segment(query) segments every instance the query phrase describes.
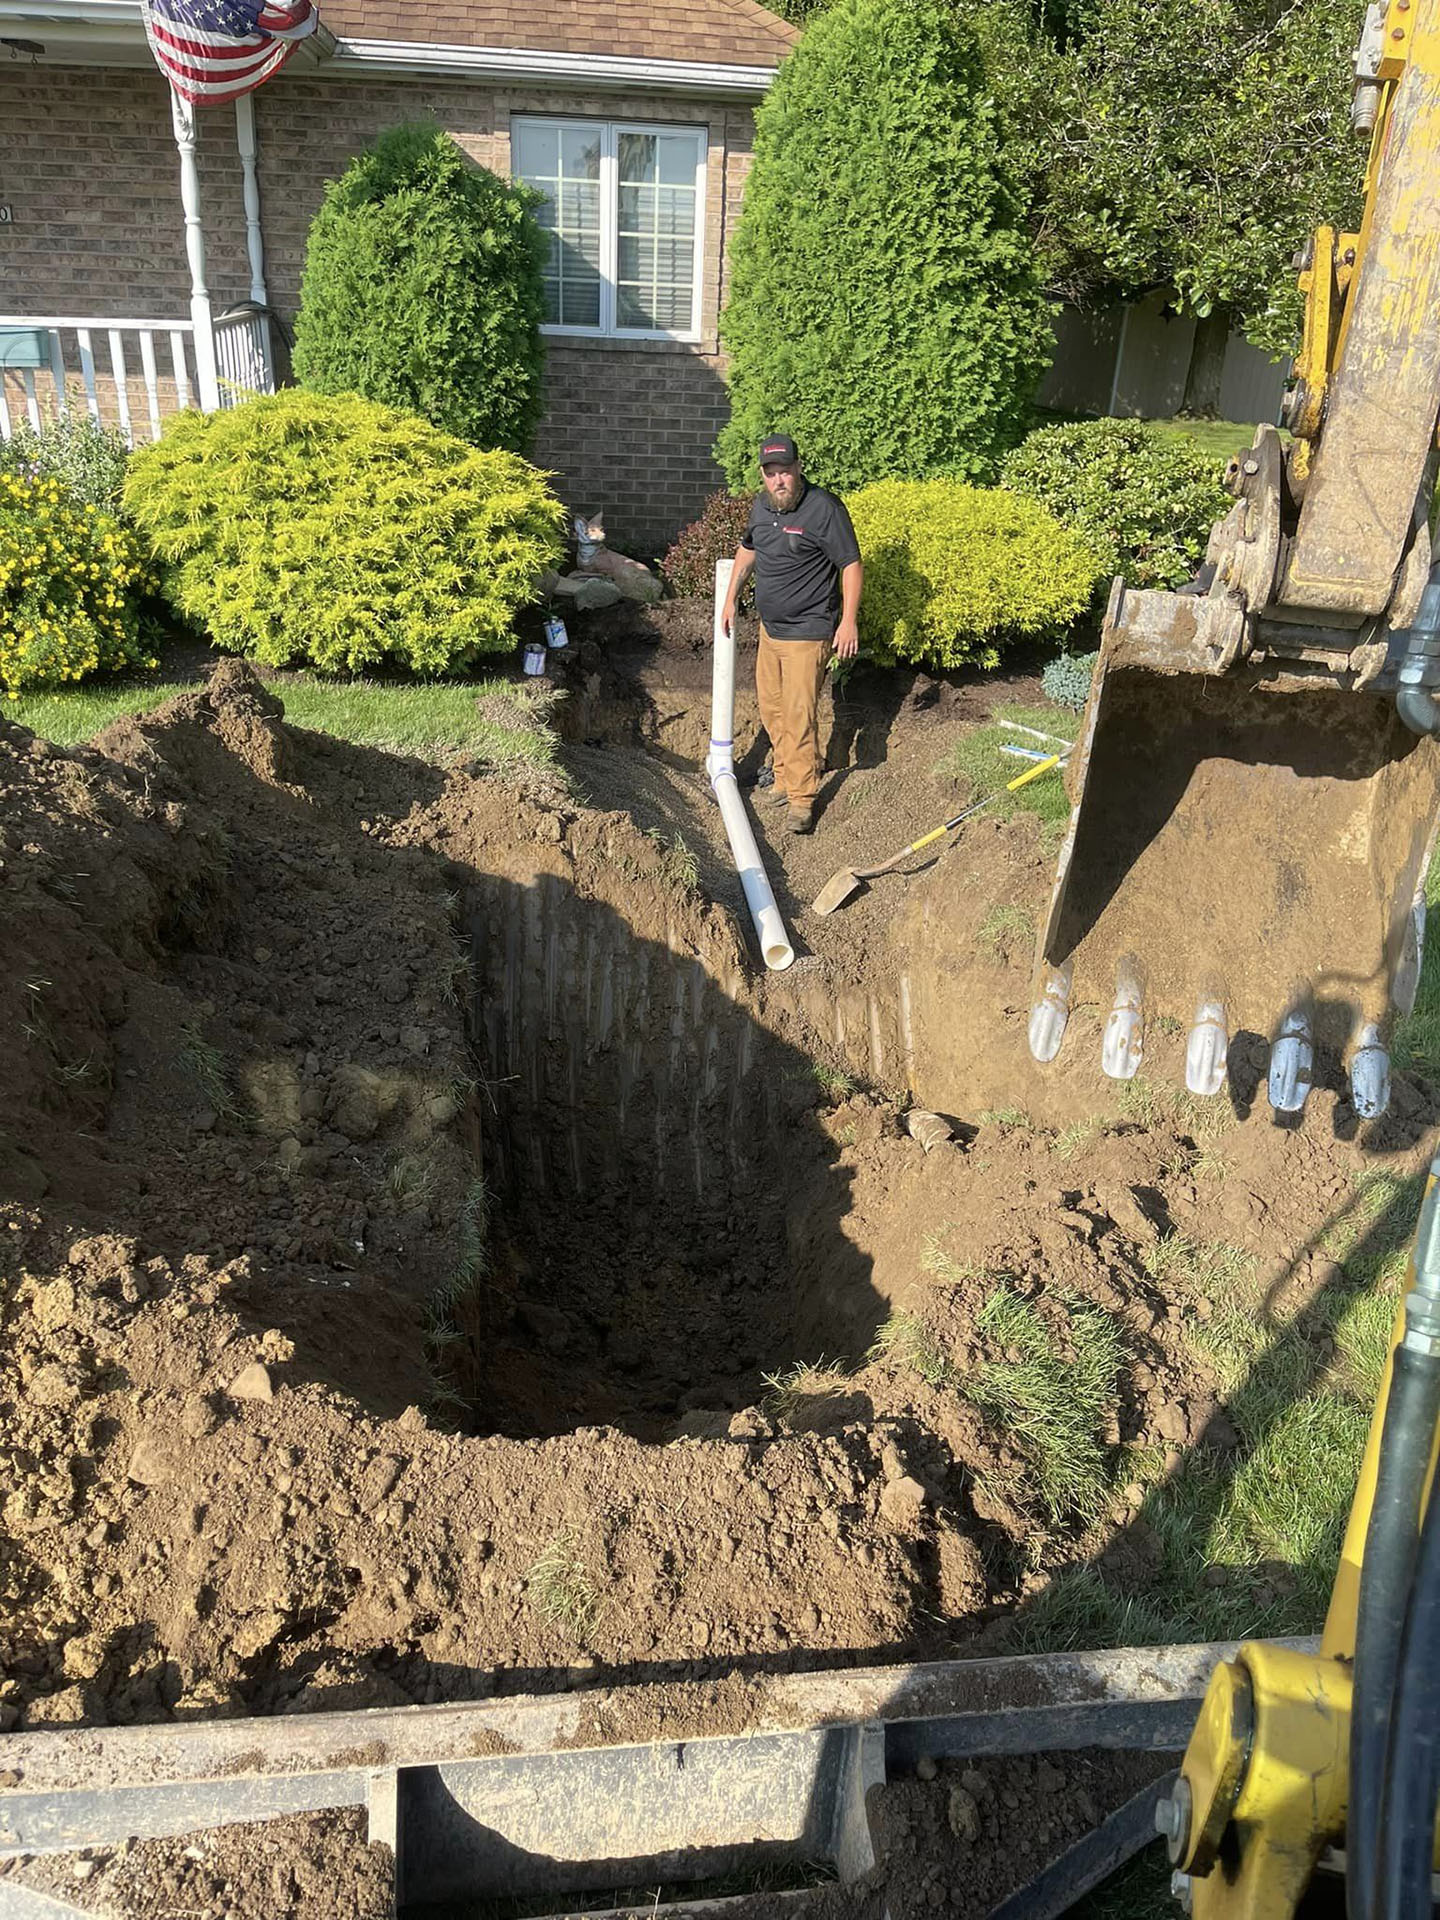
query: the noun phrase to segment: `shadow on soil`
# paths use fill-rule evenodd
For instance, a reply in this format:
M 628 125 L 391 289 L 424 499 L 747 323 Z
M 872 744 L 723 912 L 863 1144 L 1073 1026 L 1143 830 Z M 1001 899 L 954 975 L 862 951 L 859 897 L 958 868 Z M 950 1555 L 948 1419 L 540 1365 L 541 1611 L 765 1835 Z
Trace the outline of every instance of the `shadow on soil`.
M 1091 1555 L 1066 1565 L 1044 1589 L 1021 1604 L 1003 1630 L 1006 1649 L 1032 1651 L 1319 1633 L 1331 1595 L 1363 1440 L 1370 1421 L 1390 1324 L 1402 1290 L 1398 1272 L 1418 1214 L 1425 1178 L 1381 1176 L 1363 1184 L 1286 1260 L 1258 1303 L 1236 1312 L 1249 1326 L 1199 1324 L 1220 1364 L 1237 1377 L 1209 1418 L 1148 1489 L 1129 1521 L 1117 1526 Z M 1415 1129 L 1393 1122 L 1393 1152 L 1414 1145 Z M 1276 1551 L 1257 1553 L 1269 1536 Z

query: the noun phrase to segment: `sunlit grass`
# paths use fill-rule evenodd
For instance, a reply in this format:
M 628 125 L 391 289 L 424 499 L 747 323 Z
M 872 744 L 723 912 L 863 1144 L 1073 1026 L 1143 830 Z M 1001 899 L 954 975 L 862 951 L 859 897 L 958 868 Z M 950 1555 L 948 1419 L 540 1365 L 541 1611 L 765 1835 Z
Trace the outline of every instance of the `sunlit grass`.
M 557 691 L 547 683 L 535 690 L 520 681 L 440 682 L 324 681 L 288 676 L 268 681 L 293 726 L 326 733 L 359 745 L 428 758 L 468 751 L 487 768 L 553 767 L 557 759 L 556 738 L 543 722 Z M 63 746 L 77 745 L 120 718 L 143 715 L 177 695 L 196 690 L 201 683 L 135 682 L 129 684 L 76 688 L 29 694 L 4 704 L 4 716 Z
M 1042 753 L 1063 750 L 1002 727 L 997 722 L 1003 717 L 1071 742 L 1078 735 L 1079 714 L 1049 704 L 1037 707 L 1006 706 L 997 710 L 996 721 L 967 732 L 935 767 L 936 776 L 954 782 L 960 791 L 960 804 L 995 794 L 986 812 L 1002 819 L 1026 811 L 1039 817 L 1048 839 L 1058 842 L 1070 815 L 1062 771 L 1058 768 L 1047 771 L 1014 793 L 1005 790 L 1034 764 L 1001 752 L 1002 745 L 1020 746 Z
M 1101 1517 L 1110 1501 L 1105 1451 L 1098 1434 L 1115 1400 L 1125 1351 L 1115 1322 L 1100 1309 L 1066 1294 L 1055 1296 L 1064 1320 L 1063 1330 L 1052 1328 L 1033 1305 L 1002 1285 L 990 1296 L 976 1324 L 1006 1356 L 983 1366 L 974 1385 L 977 1402 L 1012 1438 L 1025 1456 L 1030 1491 L 1053 1525 L 1073 1519 L 1087 1525 Z

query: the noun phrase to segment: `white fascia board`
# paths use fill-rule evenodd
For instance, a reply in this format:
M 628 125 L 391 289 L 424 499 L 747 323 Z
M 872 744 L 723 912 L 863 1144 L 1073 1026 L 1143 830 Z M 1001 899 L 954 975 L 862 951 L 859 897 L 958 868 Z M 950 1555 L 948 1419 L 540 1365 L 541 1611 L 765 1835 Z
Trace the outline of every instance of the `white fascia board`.
M 361 75 L 437 74 L 510 85 L 557 85 L 595 89 L 637 90 L 762 98 L 775 78 L 776 69 L 612 55 L 579 54 L 535 49 L 494 48 L 358 39 L 340 39 L 330 71 Z

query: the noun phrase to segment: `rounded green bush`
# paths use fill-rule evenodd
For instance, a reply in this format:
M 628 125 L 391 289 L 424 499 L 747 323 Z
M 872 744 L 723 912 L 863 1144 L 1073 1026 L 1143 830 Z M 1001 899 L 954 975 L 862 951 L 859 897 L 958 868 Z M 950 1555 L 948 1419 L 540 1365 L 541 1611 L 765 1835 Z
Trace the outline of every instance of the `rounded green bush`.
M 474 164 L 440 127 L 422 122 L 389 130 L 330 186 L 310 228 L 295 335 L 294 367 L 301 384 L 321 394 L 351 392 L 419 414 L 436 426 L 483 447 L 527 448 L 543 408 L 542 274 L 549 241 L 531 211 L 539 196 Z
M 137 539 L 110 514 L 79 500 L 52 476 L 0 473 L 0 687 L 11 700 L 27 689 L 58 686 L 79 681 L 89 673 L 142 664 L 154 667 L 143 636 L 139 601 L 151 583 Z
M 207 416 L 187 412 L 172 419 L 159 442 L 136 449 L 126 483 L 125 508 L 166 569 L 165 590 L 177 609 L 206 628 L 214 643 L 279 667 L 299 660 L 330 672 L 394 664 L 427 674 L 455 671 L 513 643 L 512 618 L 562 551 L 563 510 L 538 470 L 514 453 L 476 449 L 417 418 L 350 396 L 329 397 L 291 390 Z
M 883 480 L 847 498 L 866 566 L 859 627 L 863 644 L 875 656 L 946 668 L 972 662 L 993 668 L 1006 640 L 1054 634 L 1087 608 L 1101 569 L 1094 551 L 1037 504 L 1001 489 L 976 488 L 944 479 L 916 482 Z
M 1203 558 L 1211 527 L 1230 507 L 1216 462 L 1191 442 L 1134 420 L 1097 419 L 1036 429 L 1005 459 L 1001 474 L 1002 485 L 1041 504 L 1094 548 L 1106 579 L 1120 572 L 1135 587 L 1174 587 L 1190 577 Z
M 722 321 L 732 414 L 716 450 L 732 490 L 756 485 L 756 446 L 768 432 L 793 434 L 814 478 L 846 491 L 894 474 L 992 480 L 1000 457 L 1025 431 L 1030 397 L 1054 347 L 1019 188 L 1005 153 L 998 108 L 974 29 L 949 0 L 838 0 L 805 28 L 757 112 L 755 158 L 732 251 L 731 291 Z

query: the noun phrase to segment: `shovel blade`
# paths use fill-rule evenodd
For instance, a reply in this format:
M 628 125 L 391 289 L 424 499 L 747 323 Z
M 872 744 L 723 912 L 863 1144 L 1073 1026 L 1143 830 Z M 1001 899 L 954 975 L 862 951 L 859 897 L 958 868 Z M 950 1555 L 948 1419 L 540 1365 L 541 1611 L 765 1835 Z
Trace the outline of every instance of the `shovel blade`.
M 847 868 L 837 871 L 826 883 L 813 902 L 812 911 L 818 915 L 827 915 L 846 903 L 862 887 L 862 880 L 855 870 Z

